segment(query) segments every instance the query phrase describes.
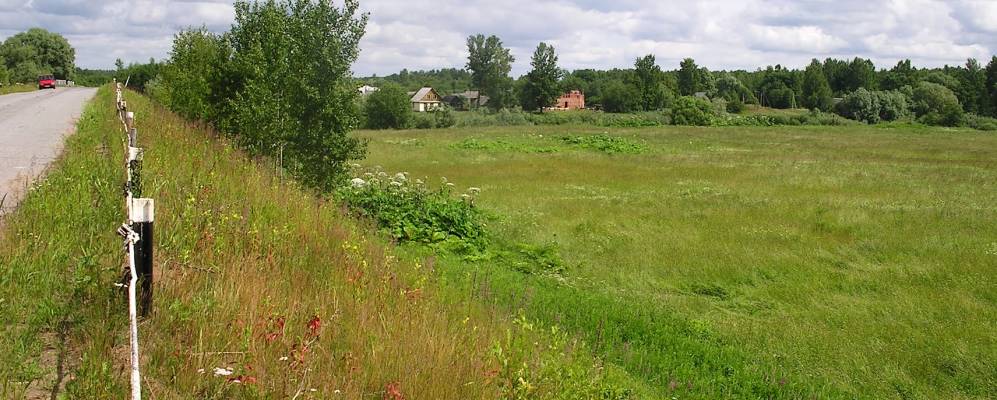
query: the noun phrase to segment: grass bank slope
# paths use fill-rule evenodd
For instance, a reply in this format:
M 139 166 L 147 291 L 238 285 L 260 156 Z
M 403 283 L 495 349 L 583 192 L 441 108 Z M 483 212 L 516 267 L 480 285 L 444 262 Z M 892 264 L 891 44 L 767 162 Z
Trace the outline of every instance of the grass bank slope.
M 683 397 L 842 398 L 995 398 L 997 392 L 997 194 L 997 135 L 959 129 L 886 127 L 660 128 L 628 129 L 559 126 L 364 132 L 372 142 L 366 163 L 436 182 L 441 175 L 461 185 L 481 187 L 478 204 L 500 216 L 493 228 L 509 243 L 555 244 L 564 258 L 565 270 L 551 277 L 525 275 L 488 262 L 454 260 L 452 279 L 492 302 L 526 310 L 526 316 L 557 324 L 585 337 L 602 355 L 666 394 Z M 608 142 L 606 147 L 570 144 Z M 474 279 L 461 277 L 476 270 Z
M 338 205 L 322 200 L 281 179 L 264 164 L 248 159 L 224 140 L 173 115 L 140 96 L 128 92 L 128 105 L 136 114 L 140 145 L 146 149 L 141 195 L 156 199 L 155 313 L 140 324 L 145 392 L 153 398 L 382 398 L 401 399 L 542 398 L 640 398 L 640 385 L 632 385 L 625 373 L 597 362 L 580 342 L 554 330 L 545 330 L 523 317 L 506 319 L 470 302 L 444 300 L 435 296 L 436 278 L 434 260 L 399 260 L 376 234 L 346 218 Z M 128 390 L 126 313 L 122 293 L 112 285 L 121 271 L 121 243 L 113 231 L 121 223 L 122 132 L 112 106 L 113 93 L 104 86 L 83 115 L 77 134 L 68 140 L 64 156 L 8 220 L 0 246 L 0 301 L 4 330 L 0 338 L 0 377 L 6 397 L 21 397 L 28 382 L 46 379 L 48 366 L 38 361 L 52 344 L 45 337 L 62 332 L 65 359 L 81 360 L 66 366 L 69 396 L 83 398 L 124 398 Z

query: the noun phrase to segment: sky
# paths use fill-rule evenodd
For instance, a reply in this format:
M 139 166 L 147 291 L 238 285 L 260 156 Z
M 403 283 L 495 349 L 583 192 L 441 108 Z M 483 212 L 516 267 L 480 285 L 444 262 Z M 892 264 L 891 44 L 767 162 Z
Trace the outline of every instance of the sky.
M 555 46 L 562 69 L 631 67 L 637 57 L 652 53 L 664 69 L 677 69 L 680 60 L 689 56 L 709 69 L 753 69 L 776 64 L 802 68 L 813 58 L 871 58 L 880 69 L 891 66 L 901 59 L 910 58 L 914 65 L 930 67 L 963 64 L 971 56 L 985 64 L 997 50 L 997 0 L 716 0 L 694 1 L 643 0 L 360 0 L 361 8 L 371 15 L 359 58 L 352 69 L 357 76 L 385 75 L 408 69 L 462 68 L 466 61 L 466 37 L 478 33 L 498 35 L 515 56 L 514 76 L 528 72 L 530 56 L 540 41 Z M 232 0 L 0 0 L 0 39 L 35 26 L 64 35 L 76 50 L 78 67 L 111 69 L 117 57 L 129 62 L 168 58 L 173 34 L 181 28 L 204 26 L 219 33 L 228 29 L 234 18 Z

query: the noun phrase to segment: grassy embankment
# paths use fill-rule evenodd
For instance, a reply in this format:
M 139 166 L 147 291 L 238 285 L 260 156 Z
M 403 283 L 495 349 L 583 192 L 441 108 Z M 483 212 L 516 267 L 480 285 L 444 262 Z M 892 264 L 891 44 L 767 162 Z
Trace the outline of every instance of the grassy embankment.
M 483 188 L 477 204 L 499 216 L 492 226 L 500 243 L 555 244 L 567 265 L 564 273 L 527 275 L 489 261 L 441 260 L 442 274 L 455 290 L 507 307 L 580 335 L 609 361 L 640 377 L 660 395 L 702 398 L 996 398 L 997 394 L 997 164 L 997 135 L 968 130 L 882 127 L 664 128 L 626 129 L 560 126 L 364 132 L 372 140 L 367 164 L 437 182 L 441 175 L 461 185 Z M 566 144 L 558 135 L 591 135 L 605 132 L 647 148 L 638 154 L 609 154 Z
M 15 93 L 26 92 L 38 90 L 37 84 L 11 84 L 13 85 L 0 86 L 0 95 Z
M 595 397 L 597 393 L 626 394 L 621 388 L 636 386 L 618 369 L 602 367 L 577 340 L 532 324 L 529 320 L 495 314 L 474 303 L 438 296 L 434 259 L 398 259 L 376 234 L 344 217 L 341 208 L 281 180 L 265 165 L 247 158 L 222 139 L 211 137 L 204 129 L 176 117 L 129 92 L 129 108 L 136 113 L 141 145 L 147 149 L 143 172 L 143 194 L 156 200 L 156 286 L 154 315 L 140 324 L 145 392 L 153 398 L 362 398 L 453 399 L 510 397 Z M 51 367 L 40 354 L 54 346 L 60 356 L 54 357 L 68 372 L 68 395 L 81 398 L 124 398 L 128 390 L 126 309 L 121 292 L 112 287 L 122 268 L 121 241 L 113 232 L 122 220 L 122 133 L 112 105 L 113 93 L 105 86 L 86 110 L 61 159 L 6 220 L 0 243 L 0 313 L 4 329 L 0 335 L 0 383 L 4 397 L 20 397 L 30 381 L 44 379 Z M 228 368 L 233 375 L 215 376 L 215 368 Z

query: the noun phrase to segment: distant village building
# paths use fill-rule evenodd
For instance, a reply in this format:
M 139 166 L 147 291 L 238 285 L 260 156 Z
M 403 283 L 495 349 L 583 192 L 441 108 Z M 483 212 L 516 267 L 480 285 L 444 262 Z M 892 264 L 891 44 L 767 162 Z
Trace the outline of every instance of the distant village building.
M 366 97 L 373 93 L 380 90 L 379 89 L 379 88 L 367 85 L 364 85 L 357 89 L 362 97 Z
M 442 98 L 433 88 L 427 87 L 423 87 L 419 91 L 415 92 L 410 101 L 411 101 L 413 111 L 422 112 L 432 111 L 438 109 L 442 103 Z
M 578 110 L 585 109 L 585 96 L 581 91 L 573 90 L 562 95 L 550 109 L 555 110 Z

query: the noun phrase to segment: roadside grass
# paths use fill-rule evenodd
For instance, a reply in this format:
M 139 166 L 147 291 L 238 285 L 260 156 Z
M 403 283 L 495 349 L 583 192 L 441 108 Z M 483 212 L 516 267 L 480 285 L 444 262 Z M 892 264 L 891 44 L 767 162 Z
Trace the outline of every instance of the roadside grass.
M 371 140 L 369 157 L 364 163 L 436 183 L 442 175 L 462 187 L 481 187 L 478 205 L 498 216 L 491 226 L 500 242 L 555 245 L 567 265 L 561 274 L 522 274 L 498 262 L 440 258 L 441 275 L 454 297 L 470 296 L 578 334 L 602 357 L 645 381 L 659 396 L 689 398 L 997 398 L 997 223 L 997 136 L 965 129 L 886 127 L 768 127 L 616 129 L 576 125 L 546 127 L 506 127 L 420 131 L 368 131 L 360 134 Z M 642 142 L 649 150 L 638 154 L 610 154 L 582 149 L 522 151 L 547 146 L 546 137 L 604 134 Z M 426 250 L 411 246 L 412 255 Z
M 376 398 L 401 399 L 542 398 L 643 398 L 649 390 L 621 369 L 603 363 L 577 338 L 514 313 L 494 313 L 487 305 L 439 293 L 436 258 L 398 258 L 382 235 L 349 218 L 339 204 L 318 198 L 282 179 L 265 160 L 250 160 L 226 141 L 129 91 L 128 104 L 135 113 L 141 146 L 146 148 L 143 170 L 143 195 L 156 200 L 155 309 L 140 325 L 144 390 L 150 398 Z M 128 389 L 126 306 L 121 291 L 112 287 L 120 274 L 124 255 L 114 230 L 121 223 L 122 132 L 113 109 L 113 93 L 105 85 L 90 104 L 60 160 L 7 220 L 0 246 L 1 266 L 0 308 L 5 330 L 0 338 L 0 383 L 5 397 L 21 397 L 26 381 L 42 379 L 48 366 L 38 364 L 38 356 L 49 344 L 42 339 L 50 332 L 67 331 L 69 351 L 79 362 L 72 366 L 66 393 L 70 398 L 124 398 Z
M 36 84 L 11 84 L 13 85 L 0 86 L 0 95 L 14 93 L 34 91 L 38 89 Z

